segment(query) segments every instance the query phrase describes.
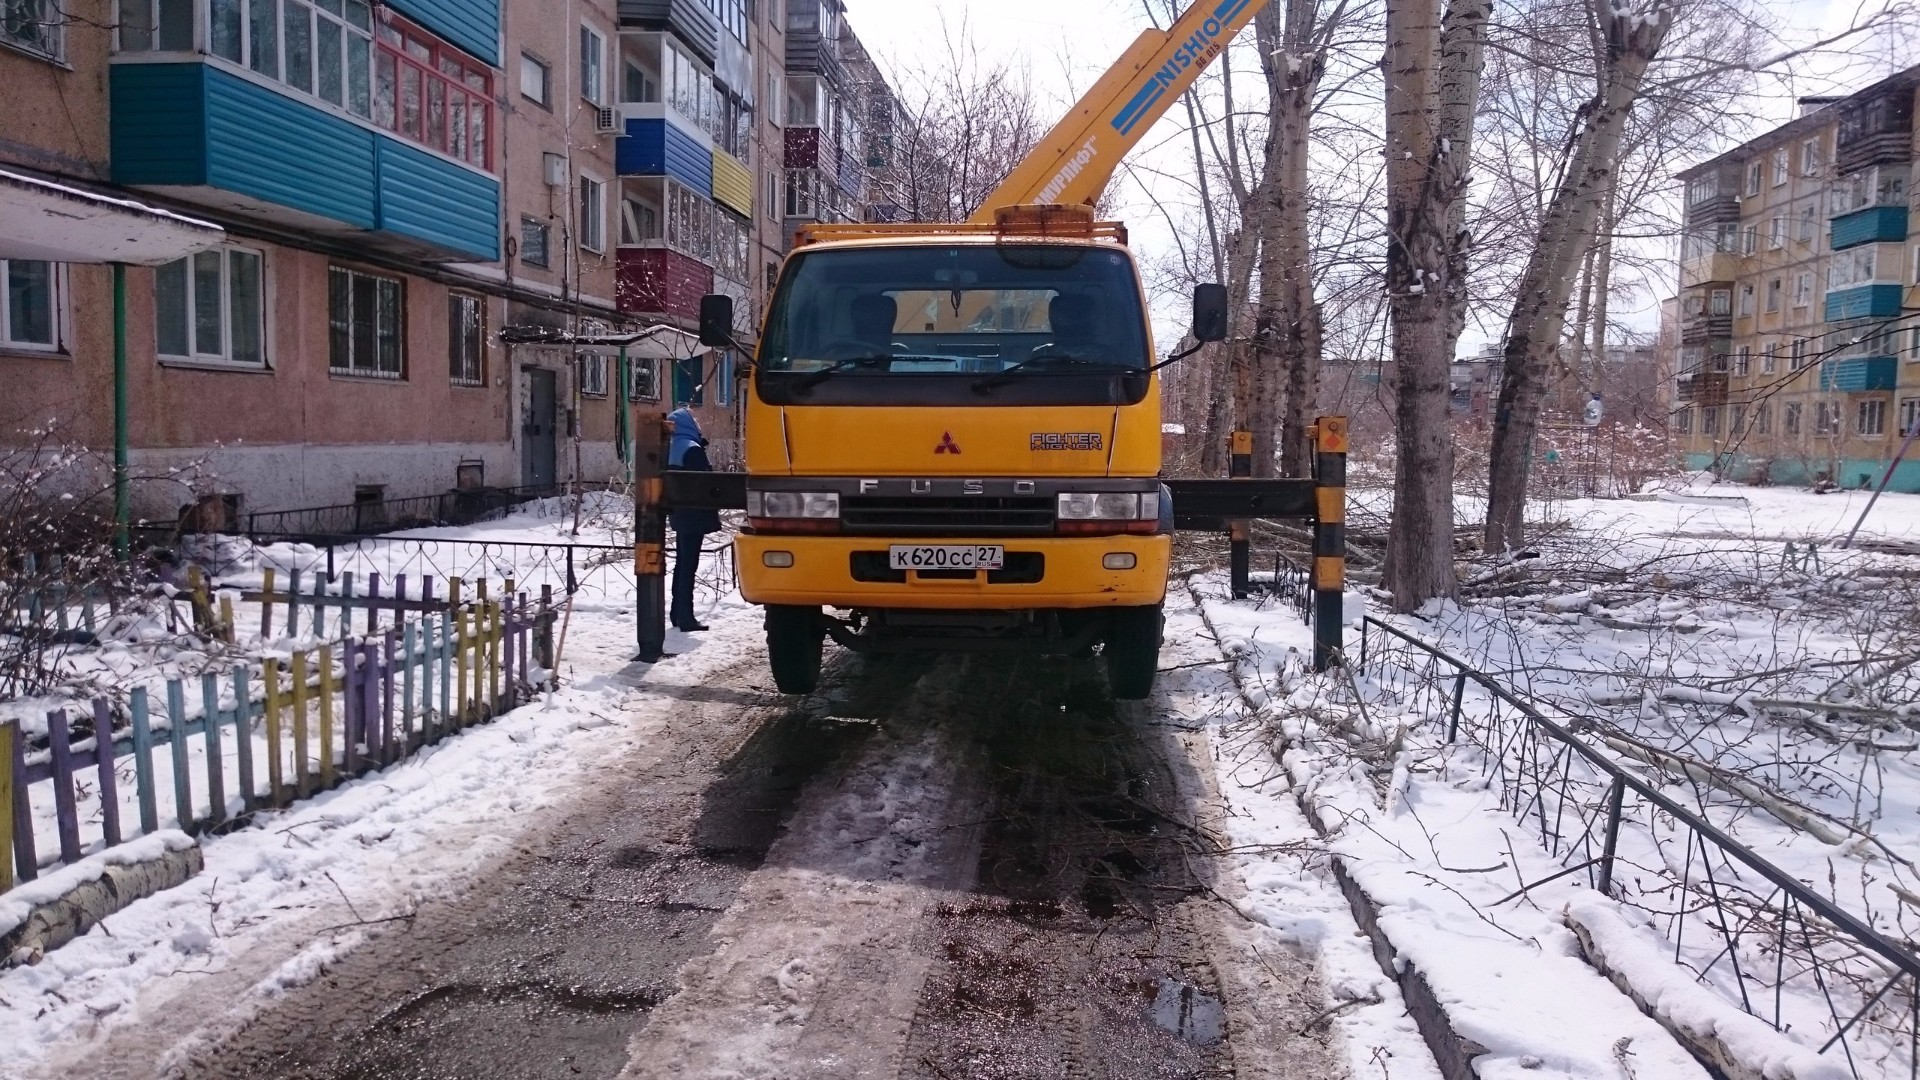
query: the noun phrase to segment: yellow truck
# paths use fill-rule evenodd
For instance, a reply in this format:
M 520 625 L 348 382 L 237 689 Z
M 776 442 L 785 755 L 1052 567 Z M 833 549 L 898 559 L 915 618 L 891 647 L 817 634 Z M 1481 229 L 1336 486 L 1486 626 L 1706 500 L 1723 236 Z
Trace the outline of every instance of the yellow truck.
M 1133 700 L 1150 694 L 1157 664 L 1174 520 L 1170 491 L 1161 483 L 1161 391 L 1147 302 L 1123 226 L 1096 220 L 1092 207 L 1125 153 L 1258 10 L 1264 0 L 1203 0 L 1166 31 L 1146 32 L 1007 180 L 974 221 L 953 224 L 823 225 L 803 230 L 783 268 L 760 334 L 745 414 L 746 526 L 735 542 L 742 594 L 765 609 L 770 664 L 780 691 L 806 694 L 818 684 L 825 638 L 862 653 L 919 650 L 1078 653 L 1102 646 L 1113 696 Z M 1228 322 L 1225 289 L 1209 284 L 1196 290 L 1191 336 L 1200 344 L 1224 338 Z M 701 337 L 709 346 L 731 345 L 732 301 L 713 295 L 702 304 Z

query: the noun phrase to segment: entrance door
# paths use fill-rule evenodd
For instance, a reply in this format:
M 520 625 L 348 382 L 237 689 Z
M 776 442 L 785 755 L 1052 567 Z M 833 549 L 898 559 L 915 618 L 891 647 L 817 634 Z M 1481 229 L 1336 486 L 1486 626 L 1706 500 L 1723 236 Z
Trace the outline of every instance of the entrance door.
M 523 484 L 534 487 L 553 486 L 557 481 L 557 383 L 555 371 L 542 368 L 527 368 L 529 390 L 523 425 Z

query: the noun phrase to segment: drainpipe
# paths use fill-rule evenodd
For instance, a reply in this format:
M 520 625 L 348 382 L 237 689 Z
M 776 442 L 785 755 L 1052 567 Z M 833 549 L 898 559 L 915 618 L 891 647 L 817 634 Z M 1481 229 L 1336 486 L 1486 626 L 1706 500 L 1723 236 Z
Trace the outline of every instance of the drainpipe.
M 114 454 L 115 549 L 122 561 L 128 557 L 130 550 L 130 507 L 127 340 L 125 264 L 112 263 L 113 299 L 113 398 Z
M 634 461 L 635 449 L 630 412 L 630 371 L 626 345 L 621 345 L 619 352 L 617 370 L 619 381 L 616 437 L 619 442 L 619 456 L 624 463 L 624 476 L 627 487 L 631 489 L 635 478 Z

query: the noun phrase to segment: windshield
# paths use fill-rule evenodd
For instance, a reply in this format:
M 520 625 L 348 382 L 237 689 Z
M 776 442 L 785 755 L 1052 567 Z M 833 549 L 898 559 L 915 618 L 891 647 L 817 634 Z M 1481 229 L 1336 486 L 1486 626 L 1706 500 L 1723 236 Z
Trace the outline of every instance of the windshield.
M 788 269 L 769 316 L 758 368 L 780 397 L 877 379 L 907 379 L 919 386 L 932 377 L 959 387 L 1067 380 L 1143 381 L 1150 353 L 1136 279 L 1129 256 L 1119 251 L 1054 245 L 970 245 L 805 252 Z M 1103 401 L 1112 394 L 1092 391 L 1093 399 Z M 1053 389 L 1047 398 L 1077 391 Z

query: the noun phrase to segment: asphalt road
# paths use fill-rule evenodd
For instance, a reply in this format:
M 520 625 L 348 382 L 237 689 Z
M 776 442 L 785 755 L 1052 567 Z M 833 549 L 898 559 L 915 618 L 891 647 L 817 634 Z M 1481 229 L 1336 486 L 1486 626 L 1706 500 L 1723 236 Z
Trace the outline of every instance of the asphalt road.
M 703 686 L 682 687 L 674 735 L 609 763 L 597 786 L 535 822 L 525 853 L 490 869 L 471 893 L 394 925 L 218 1042 L 186 1056 L 169 1075 L 203 1078 L 766 1078 L 1160 1078 L 1342 1075 L 1312 1018 L 1319 1002 L 1304 961 L 1271 953 L 1252 959 L 1215 875 L 1204 734 L 1166 721 L 1158 702 L 1119 704 L 1108 698 L 1097 661 L 1011 657 L 862 659 L 834 654 L 821 693 L 796 701 L 764 693 L 763 656 L 749 656 Z M 107 1051 L 93 1076 L 149 1076 L 153 1067 Z

